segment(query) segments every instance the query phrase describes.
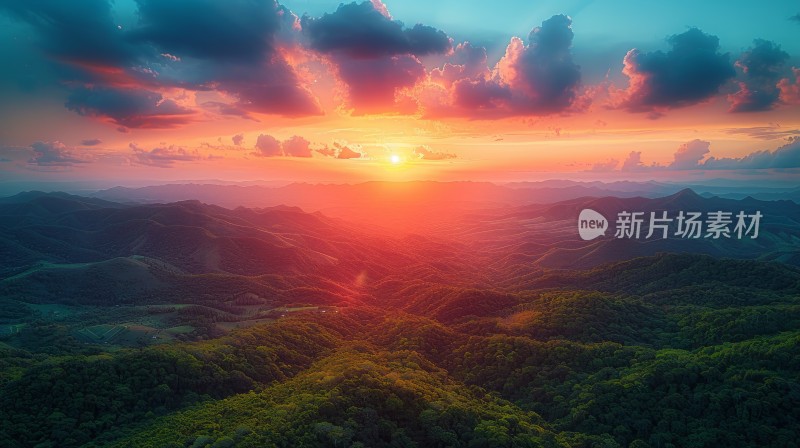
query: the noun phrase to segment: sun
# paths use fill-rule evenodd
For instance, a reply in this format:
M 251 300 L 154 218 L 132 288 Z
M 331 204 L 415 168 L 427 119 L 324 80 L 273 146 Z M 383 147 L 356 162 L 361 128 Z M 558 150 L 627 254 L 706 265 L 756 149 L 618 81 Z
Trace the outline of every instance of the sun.
M 396 165 L 401 163 L 402 161 L 401 157 L 400 156 L 396 154 L 392 154 L 389 159 L 392 164 Z

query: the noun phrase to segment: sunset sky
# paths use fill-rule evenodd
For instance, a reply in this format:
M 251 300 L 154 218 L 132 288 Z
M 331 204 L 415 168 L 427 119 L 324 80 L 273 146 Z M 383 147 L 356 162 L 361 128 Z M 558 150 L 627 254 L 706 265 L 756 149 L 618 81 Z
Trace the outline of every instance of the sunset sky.
M 183 180 L 353 182 L 368 180 L 486 180 L 498 182 L 558 178 L 613 180 L 696 180 L 721 178 L 796 185 L 800 169 L 800 5 L 795 1 L 748 2 L 532 1 L 477 2 L 472 0 L 367 2 L 234 0 L 0 0 L 0 99 L 0 182 L 90 181 L 107 186 Z

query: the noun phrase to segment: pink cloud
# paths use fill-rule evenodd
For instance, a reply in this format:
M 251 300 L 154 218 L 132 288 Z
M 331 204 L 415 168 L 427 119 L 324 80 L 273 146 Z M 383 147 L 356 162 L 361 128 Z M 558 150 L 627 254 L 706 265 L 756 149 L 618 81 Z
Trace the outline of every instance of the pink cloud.
M 302 158 L 312 157 L 311 145 L 309 141 L 302 137 L 296 135 L 282 142 L 274 137 L 266 134 L 261 134 L 258 138 L 255 147 L 257 151 L 252 154 L 262 157 L 279 157 L 283 156 L 290 157 L 304 157 Z
M 780 93 L 780 101 L 785 104 L 792 105 L 800 105 L 800 69 L 792 67 L 792 71 L 795 79 L 793 80 L 786 78 L 779 80 L 778 86 Z
M 151 151 L 140 147 L 132 142 L 129 146 L 133 152 L 133 156 L 132 161 L 137 164 L 165 168 L 170 168 L 177 162 L 184 162 L 197 161 L 203 159 L 197 150 L 190 150 L 180 146 L 173 145 L 153 148 Z
M 293 136 L 282 143 L 282 148 L 285 155 L 293 157 L 312 157 L 312 152 L 310 148 L 310 142 L 304 138 L 299 136 Z
M 518 37 L 511 38 L 503 56 L 491 71 L 486 66 L 486 54 L 484 49 L 477 49 L 466 43 L 459 45 L 454 52 L 454 58 L 459 58 L 461 63 L 449 61 L 431 73 L 430 80 L 436 87 L 428 86 L 421 95 L 426 117 L 461 116 L 480 118 L 500 118 L 510 116 L 532 116 L 565 113 L 575 110 L 579 99 L 581 108 L 588 107 L 587 98 L 582 97 L 579 92 L 581 75 L 579 66 L 573 62 L 571 50 L 573 35 L 570 18 L 563 15 L 555 15 L 530 31 L 527 44 Z
M 455 154 L 440 152 L 433 151 L 429 146 L 424 145 L 413 149 L 413 153 L 418 159 L 423 160 L 444 160 L 456 158 Z
M 283 153 L 280 141 L 270 135 L 262 134 L 258 136 L 255 147 L 258 151 L 253 154 L 263 157 L 269 157 L 282 156 Z

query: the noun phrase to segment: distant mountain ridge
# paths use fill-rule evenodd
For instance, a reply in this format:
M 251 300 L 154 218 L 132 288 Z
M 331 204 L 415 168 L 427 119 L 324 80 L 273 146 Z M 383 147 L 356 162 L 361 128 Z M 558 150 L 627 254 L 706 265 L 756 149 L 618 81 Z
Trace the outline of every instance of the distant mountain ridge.
M 221 272 L 243 275 L 257 275 L 266 273 L 301 274 L 337 266 L 342 275 L 356 274 L 376 256 L 365 256 L 365 252 L 380 250 L 381 245 L 361 243 L 366 238 L 350 224 L 285 206 L 255 210 L 243 208 L 232 210 L 195 201 L 132 206 L 69 195 L 31 192 L 0 200 L 0 255 L 4 261 L 1 266 L 6 272 L 41 260 L 57 263 L 80 263 L 101 261 L 112 258 L 139 255 L 160 259 L 196 273 Z
M 320 211 L 329 216 L 355 221 L 367 226 L 402 231 L 413 228 L 419 231 L 435 231 L 436 227 L 470 211 L 491 208 L 555 203 L 588 197 L 647 198 L 653 199 L 674 194 L 685 188 L 679 185 L 654 182 L 581 182 L 563 181 L 524 182 L 503 184 L 484 182 L 444 182 L 422 181 L 398 182 L 368 182 L 357 184 L 317 184 L 297 183 L 281 186 L 196 184 L 172 184 L 135 188 L 117 187 L 92 193 L 92 197 L 121 203 L 167 203 L 192 199 L 229 208 L 244 207 L 255 208 L 276 206 L 286 204 L 299 207 L 306 211 Z M 741 199 L 749 196 L 772 200 L 794 200 L 800 203 L 800 190 L 760 188 L 748 193 L 726 187 L 700 187 L 693 188 L 704 197 L 714 196 L 708 191 L 722 191 L 732 199 Z
M 690 189 L 684 189 L 674 194 L 658 198 L 585 197 L 544 205 L 538 204 L 500 209 L 474 214 L 465 218 L 463 225 L 452 231 L 459 240 L 472 242 L 477 250 L 494 253 L 501 266 L 498 270 L 505 272 L 517 272 L 505 264 L 517 264 L 524 270 L 527 265 L 560 268 L 584 268 L 635 257 L 652 255 L 662 252 L 697 253 L 726 257 L 783 261 L 790 264 L 800 265 L 800 206 L 792 201 L 762 201 L 750 198 L 740 200 L 702 197 Z M 733 231 L 736 213 L 743 211 L 748 214 L 762 213 L 758 238 L 705 238 L 705 231 L 699 239 L 686 239 L 675 235 L 676 225 L 674 221 L 667 240 L 657 236 L 646 238 L 650 212 L 656 212 L 659 217 L 664 210 L 674 220 L 679 212 L 701 212 L 704 221 L 708 212 L 730 212 L 734 221 L 729 228 Z M 609 219 L 609 227 L 604 236 L 586 242 L 579 238 L 577 230 L 579 213 L 585 209 L 593 209 Z M 615 222 L 619 212 L 643 212 L 644 224 L 639 238 L 615 238 Z

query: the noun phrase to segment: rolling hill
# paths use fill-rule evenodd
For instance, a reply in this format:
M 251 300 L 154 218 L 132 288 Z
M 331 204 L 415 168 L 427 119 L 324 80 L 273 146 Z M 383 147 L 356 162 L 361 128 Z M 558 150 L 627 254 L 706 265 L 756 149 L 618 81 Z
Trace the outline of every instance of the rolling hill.
M 258 209 L 229 209 L 192 200 L 166 204 L 122 204 L 61 194 L 29 193 L 0 200 L 0 305 L 0 446 L 46 447 L 285 446 L 408 447 L 642 447 L 793 446 L 800 431 L 800 270 L 797 266 L 798 207 L 795 203 L 709 198 L 685 191 L 661 198 L 587 197 L 552 203 L 470 209 L 415 234 L 369 226 L 281 205 Z M 611 217 L 621 210 L 757 210 L 765 215 L 757 240 L 631 241 L 608 236 L 585 242 L 577 236 L 577 213 L 587 207 Z

